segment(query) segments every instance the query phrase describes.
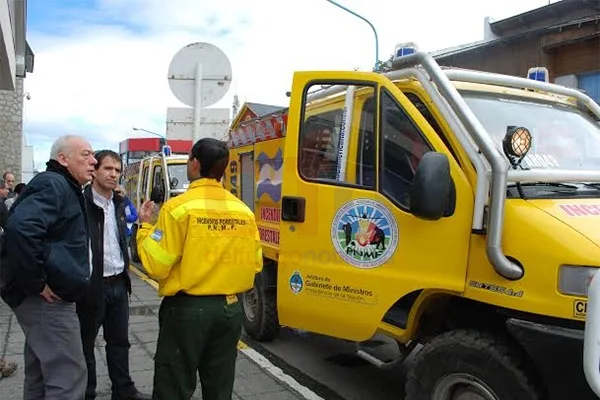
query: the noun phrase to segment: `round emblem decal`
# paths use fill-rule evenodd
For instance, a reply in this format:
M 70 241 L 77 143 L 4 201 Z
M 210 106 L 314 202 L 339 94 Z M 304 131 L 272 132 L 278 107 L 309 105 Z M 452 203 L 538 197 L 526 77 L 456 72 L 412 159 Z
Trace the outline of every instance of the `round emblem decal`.
M 375 268 L 389 260 L 394 253 L 398 242 L 398 230 L 396 221 L 388 209 L 378 202 L 370 199 L 358 199 L 349 202 L 339 209 L 334 217 L 331 230 L 332 241 L 337 252 L 347 263 L 359 268 Z
M 297 294 L 301 292 L 304 286 L 303 279 L 299 271 L 294 271 L 290 278 L 289 282 L 290 288 L 294 294 Z

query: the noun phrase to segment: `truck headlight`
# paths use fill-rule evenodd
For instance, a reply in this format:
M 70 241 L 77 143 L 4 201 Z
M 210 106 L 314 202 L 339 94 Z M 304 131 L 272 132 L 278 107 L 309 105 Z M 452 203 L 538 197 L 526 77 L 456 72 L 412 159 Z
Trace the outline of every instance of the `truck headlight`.
M 568 265 L 561 265 L 559 271 L 558 289 L 561 294 L 587 297 L 588 293 L 588 289 L 594 274 L 598 271 L 597 267 L 576 266 Z

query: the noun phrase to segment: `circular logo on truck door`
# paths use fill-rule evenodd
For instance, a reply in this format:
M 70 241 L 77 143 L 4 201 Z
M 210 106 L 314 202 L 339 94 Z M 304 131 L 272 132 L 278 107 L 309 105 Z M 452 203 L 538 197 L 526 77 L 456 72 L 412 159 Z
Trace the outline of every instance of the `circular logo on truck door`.
M 337 211 L 332 222 L 331 233 L 333 244 L 338 254 L 348 263 L 359 268 L 375 268 L 389 260 L 394 253 L 398 242 L 398 230 L 396 221 L 390 211 L 379 202 L 369 199 L 356 199 L 345 204 Z

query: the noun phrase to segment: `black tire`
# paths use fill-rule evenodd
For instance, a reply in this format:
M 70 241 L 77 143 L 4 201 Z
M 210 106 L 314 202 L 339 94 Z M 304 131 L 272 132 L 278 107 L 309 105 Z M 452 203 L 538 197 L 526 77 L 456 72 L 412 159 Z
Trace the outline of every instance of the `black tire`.
M 254 286 L 250 291 L 243 293 L 239 296 L 244 312 L 244 317 L 243 326 L 246 333 L 253 339 L 259 341 L 271 341 L 279 334 L 280 328 L 277 311 L 276 290 L 266 290 L 262 275 L 261 273 L 255 277 Z M 255 299 L 254 310 L 249 308 Z
M 437 337 L 423 347 L 416 356 L 415 363 L 408 375 L 406 385 L 406 400 L 447 400 L 443 397 L 434 397 L 435 391 L 444 386 L 443 378 L 460 380 L 462 378 L 470 385 L 480 385 L 491 391 L 501 400 L 540 400 L 544 397 L 534 381 L 535 375 L 529 371 L 523 354 L 501 339 L 488 334 L 473 331 L 457 330 L 445 333 Z M 461 378 L 454 374 L 462 374 Z M 457 389 L 457 393 L 464 389 Z M 488 400 L 488 396 L 482 398 Z
M 131 261 L 136 263 L 140 263 L 140 259 L 139 256 L 137 249 L 137 242 L 136 237 L 138 225 L 135 222 L 132 227 L 132 231 L 129 244 L 131 255 Z

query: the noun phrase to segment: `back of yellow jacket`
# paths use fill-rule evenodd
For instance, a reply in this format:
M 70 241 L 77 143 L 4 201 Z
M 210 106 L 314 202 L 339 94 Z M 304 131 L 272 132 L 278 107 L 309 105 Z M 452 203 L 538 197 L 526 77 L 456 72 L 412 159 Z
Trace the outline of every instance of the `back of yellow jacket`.
M 145 269 L 150 277 L 158 280 L 160 296 L 169 296 L 181 291 L 191 295 L 227 295 L 241 293 L 252 288 L 255 274 L 260 272 L 263 266 L 262 249 L 259 233 L 253 212 L 239 199 L 223 188 L 221 184 L 213 179 L 200 179 L 192 182 L 186 192 L 166 202 L 161 208 L 156 225 L 143 223 L 136 236 L 139 256 Z

